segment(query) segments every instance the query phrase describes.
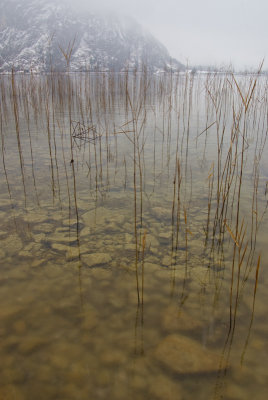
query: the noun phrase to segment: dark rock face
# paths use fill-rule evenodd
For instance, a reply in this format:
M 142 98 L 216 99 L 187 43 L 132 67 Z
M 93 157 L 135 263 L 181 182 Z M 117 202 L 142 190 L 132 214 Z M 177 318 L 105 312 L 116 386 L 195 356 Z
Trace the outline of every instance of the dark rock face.
M 151 70 L 171 69 L 182 70 L 184 66 L 170 57 L 165 47 L 133 20 L 127 18 L 122 20 L 114 16 L 101 15 L 83 11 L 77 11 L 69 5 L 53 0 L 2 0 L 0 6 L 0 71 L 27 71 L 43 72 L 52 69 L 62 71 L 67 69 L 68 61 L 70 70 L 75 71 L 113 70 L 120 71 L 127 68 L 134 69 L 141 69 L 144 64 Z

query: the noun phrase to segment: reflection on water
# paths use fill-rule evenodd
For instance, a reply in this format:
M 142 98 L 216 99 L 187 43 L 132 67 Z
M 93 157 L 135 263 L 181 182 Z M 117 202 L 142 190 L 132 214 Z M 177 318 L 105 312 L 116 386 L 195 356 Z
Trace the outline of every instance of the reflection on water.
M 193 399 L 264 399 L 267 388 L 267 328 L 265 283 L 267 278 L 266 244 L 267 240 L 267 157 L 267 80 L 261 76 L 177 75 L 152 76 L 144 74 L 108 74 L 1 77 L 0 129 L 1 134 L 0 214 L 1 220 L 0 333 L 1 339 L 0 398 L 9 399 Z

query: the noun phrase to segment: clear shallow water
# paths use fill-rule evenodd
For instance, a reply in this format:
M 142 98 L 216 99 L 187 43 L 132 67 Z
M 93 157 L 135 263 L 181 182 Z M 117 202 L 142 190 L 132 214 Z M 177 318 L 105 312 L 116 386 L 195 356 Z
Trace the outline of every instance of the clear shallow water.
M 10 79 L 2 78 L 2 151 L 0 204 L 1 272 L 0 282 L 1 356 L 0 397 L 11 399 L 86 399 L 91 398 L 132 399 L 246 399 L 251 398 L 264 399 L 267 388 L 267 294 L 265 288 L 267 280 L 267 217 L 265 213 L 255 237 L 255 222 L 259 223 L 266 206 L 265 187 L 267 180 L 267 147 L 263 147 L 263 155 L 259 168 L 258 203 L 253 196 L 254 186 L 253 160 L 267 133 L 265 82 L 259 82 L 254 101 L 247 123 L 249 148 L 245 152 L 239 214 L 239 248 L 233 240 L 237 210 L 237 189 L 232 182 L 231 193 L 226 215 L 225 234 L 221 237 L 218 225 L 213 233 L 217 201 L 217 135 L 216 124 L 199 135 L 217 119 L 220 133 L 226 127 L 222 157 L 225 161 L 229 142 L 228 135 L 233 125 L 230 115 L 231 106 L 227 99 L 220 107 L 222 114 L 216 113 L 206 90 L 223 86 L 220 77 L 181 79 L 172 81 L 173 93 L 170 97 L 170 78 L 145 78 L 150 85 L 145 92 L 143 77 L 135 79 L 130 76 L 126 94 L 125 77 L 117 77 L 115 84 L 102 76 L 76 76 L 69 82 L 68 77 L 55 77 L 57 90 L 48 92 L 52 78 L 17 78 L 15 103 Z M 236 99 L 235 112 L 239 113 L 241 100 L 234 90 L 215 98 Z M 74 141 L 74 125 L 68 118 L 83 123 L 81 138 Z M 85 132 L 93 123 L 102 139 L 92 140 L 94 131 Z M 71 101 L 59 93 L 68 91 L 70 82 L 73 86 Z M 14 125 L 14 103 L 18 110 L 19 130 Z M 209 191 L 213 168 L 214 161 L 213 191 Z M 260 253 L 261 259 L 256 282 L 256 269 Z M 233 161 L 241 159 L 241 147 Z M 26 120 L 29 106 L 29 126 Z M 239 163 L 235 175 L 239 177 Z M 243 225 L 248 227 L 243 236 Z

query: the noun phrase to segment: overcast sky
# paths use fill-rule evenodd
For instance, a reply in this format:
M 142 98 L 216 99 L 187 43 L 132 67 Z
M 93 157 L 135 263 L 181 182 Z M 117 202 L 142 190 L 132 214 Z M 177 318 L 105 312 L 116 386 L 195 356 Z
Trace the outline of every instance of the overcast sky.
M 146 28 L 166 46 L 172 56 L 184 63 L 195 64 L 213 64 L 218 66 L 231 64 L 237 69 L 256 68 L 265 56 L 265 68 L 268 68 L 268 0 L 74 0 L 76 4 L 81 1 L 87 8 L 96 7 L 111 10 L 132 16 Z

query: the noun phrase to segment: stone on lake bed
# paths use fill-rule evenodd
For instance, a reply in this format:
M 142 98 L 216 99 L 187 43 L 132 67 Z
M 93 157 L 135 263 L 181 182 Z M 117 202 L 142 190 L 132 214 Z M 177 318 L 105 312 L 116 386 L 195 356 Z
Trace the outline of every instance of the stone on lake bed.
M 0 231 L 0 237 L 7 235 L 6 234 L 6 232 L 1 230 Z
M 46 213 L 34 212 L 34 211 L 32 212 L 28 212 L 27 215 L 26 222 L 31 223 L 45 223 L 45 222 L 48 218 L 48 214 Z
M 93 307 L 89 305 L 85 305 L 82 313 L 81 316 L 83 319 L 82 328 L 87 331 L 94 329 L 98 324 L 97 312 L 96 311 Z
M 70 219 L 66 219 L 62 221 L 63 225 L 67 227 L 74 226 L 77 224 L 77 220 L 76 218 L 72 218 Z
M 81 237 L 88 236 L 90 235 L 92 230 L 91 229 L 90 227 L 86 227 L 82 229 L 79 236 Z
M 31 258 L 32 254 L 30 251 L 27 251 L 23 250 L 18 253 L 18 254 L 20 257 Z
M 92 267 L 97 265 L 106 264 L 110 262 L 111 262 L 112 259 L 110 255 L 106 253 L 90 253 L 92 254 L 87 254 L 87 255 L 83 257 L 83 261 L 88 265 L 86 266 Z
M 137 250 L 136 245 L 137 244 L 132 243 L 134 244 L 130 243 L 127 243 L 125 246 L 125 250 L 130 251 L 135 251 Z
M 110 348 L 105 350 L 100 354 L 100 360 L 102 364 L 113 366 L 119 365 L 123 365 L 126 361 L 127 360 L 127 356 L 125 352 L 121 350 L 114 348 Z
M 20 335 L 21 334 L 25 334 L 25 333 L 27 329 L 27 328 L 26 324 L 24 320 L 17 320 L 13 323 L 12 327 L 15 331 L 16 333 Z
M 154 356 L 162 365 L 173 373 L 184 374 L 199 374 L 213 372 L 217 372 L 219 368 L 220 356 L 214 352 L 203 347 L 200 343 L 185 336 L 173 334 L 166 337 L 159 343 L 154 352 Z
M 53 249 L 59 251 L 67 251 L 65 252 L 69 251 L 69 246 L 65 245 L 61 243 L 53 243 L 52 246 Z
M 109 284 L 112 277 L 112 272 L 110 269 L 104 268 L 103 269 L 100 265 L 100 268 L 94 268 L 90 270 L 90 278 L 93 278 L 94 282 L 96 280 L 100 282 L 109 282 Z M 97 290 L 98 292 L 98 289 Z
M 162 232 L 158 234 L 158 238 L 166 240 L 170 240 L 172 236 L 172 232 L 170 231 L 166 231 L 168 232 Z
M 66 252 L 66 259 L 67 261 L 71 261 L 78 258 L 82 253 L 79 247 L 76 247 L 70 246 Z
M 23 394 L 21 392 L 20 386 L 18 385 L 14 385 L 14 383 L 8 383 L 2 386 L 2 383 L 0 387 L 1 399 L 10 400 L 14 398 L 17 400 L 24 400 L 25 398 Z M 6 371 L 5 375 L 8 376 L 8 377 L 10 381 L 10 376 L 9 374 L 10 370 L 7 371 L 9 372 Z
M 106 208 L 102 207 L 98 207 L 86 212 L 82 214 L 81 218 L 84 224 L 92 228 L 96 225 L 102 225 L 105 223 L 106 219 L 110 220 L 112 213 L 112 211 Z
M 38 243 L 44 241 L 46 239 L 46 235 L 43 233 L 39 233 L 41 234 L 35 234 L 33 237 L 34 241 Z
M 171 218 L 172 214 L 170 209 L 168 209 L 161 207 L 155 207 L 151 209 L 151 212 L 155 218 L 160 219 L 164 219 Z
M 147 260 L 144 264 L 144 271 L 151 275 L 152 274 L 153 274 L 157 271 L 161 270 L 162 267 L 158 264 L 157 263 L 147 262 Z
M 128 243 L 133 243 L 135 239 L 135 235 L 134 234 L 132 235 L 128 233 L 125 233 L 125 242 Z
M 201 321 L 194 318 L 182 310 L 180 310 L 178 306 L 174 305 L 170 305 L 165 310 L 162 317 L 162 325 L 164 330 L 169 332 L 172 331 L 192 331 L 200 329 L 203 325 Z
M 21 240 L 19 236 L 15 234 L 10 234 L 6 239 L 2 240 L 1 241 L 1 249 L 5 251 L 8 255 L 13 255 L 17 253 L 22 249 L 23 245 Z
M 40 243 L 30 242 L 32 243 L 28 243 L 23 249 L 23 251 L 29 252 L 28 251 L 32 253 L 34 252 L 38 252 L 40 250 L 41 246 L 41 244 Z
M 163 264 L 161 265 L 167 266 L 165 267 L 172 265 L 172 263 L 174 258 L 170 256 L 165 255 L 162 259 L 161 263 Z
M 34 259 L 32 263 L 31 262 L 31 267 L 37 267 L 41 265 L 44 261 L 44 259 Z
M 125 218 L 125 215 L 119 214 L 117 215 L 116 216 L 114 220 L 114 222 L 118 225 L 122 226 L 124 224 L 126 216 Z
M 48 237 L 51 242 L 67 243 L 76 242 L 77 240 L 77 235 L 74 234 L 70 235 L 66 235 L 62 233 L 59 233 L 51 235 Z
M 48 223 L 43 222 L 45 223 L 38 224 L 34 227 L 34 231 L 40 232 L 42 234 L 49 233 L 53 232 L 54 228 L 55 227 L 52 224 Z
M 147 234 L 146 237 L 146 246 L 149 246 L 157 248 L 159 247 L 159 242 L 155 236 L 151 234 Z
M 41 337 L 35 336 L 26 336 L 28 337 L 24 337 L 22 341 L 20 341 L 18 348 L 19 352 L 24 355 L 29 355 L 34 352 L 38 351 L 39 349 L 40 348 L 48 344 L 49 343 L 48 340 L 45 339 Z
M 79 245 L 74 246 L 70 246 L 66 244 L 58 243 L 53 243 L 51 248 L 60 252 L 65 252 L 66 254 L 66 258 L 67 260 L 71 260 L 76 258 L 83 254 L 88 253 L 89 249 L 87 245 L 77 246 Z
M 22 313 L 23 308 L 19 305 L 15 304 L 9 304 L 4 307 L 1 307 L 0 310 L 0 321 L 1 319 L 2 323 L 1 325 L 5 325 L 3 322 L 6 318 L 14 318 L 21 313 Z
M 161 374 L 158 375 L 153 377 L 153 378 L 150 382 L 150 394 L 155 398 L 160 400 L 164 399 L 165 400 L 178 400 L 182 399 L 182 389 L 179 383 L 175 381 L 172 380 L 166 376 Z

